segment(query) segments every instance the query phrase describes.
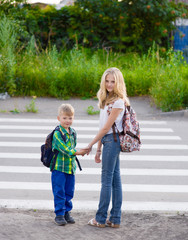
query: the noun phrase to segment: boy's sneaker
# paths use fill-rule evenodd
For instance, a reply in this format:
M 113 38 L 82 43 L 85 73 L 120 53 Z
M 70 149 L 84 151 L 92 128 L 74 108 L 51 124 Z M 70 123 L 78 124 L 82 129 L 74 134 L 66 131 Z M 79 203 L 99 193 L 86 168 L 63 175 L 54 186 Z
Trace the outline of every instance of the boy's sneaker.
M 59 215 L 55 217 L 55 223 L 60 226 L 66 225 L 67 223 L 67 221 L 66 221 L 64 216 L 60 215 Z
M 67 223 L 71 223 L 71 224 L 75 223 L 75 221 L 73 217 L 71 216 L 69 212 L 66 212 L 65 215 L 65 221 L 66 219 Z

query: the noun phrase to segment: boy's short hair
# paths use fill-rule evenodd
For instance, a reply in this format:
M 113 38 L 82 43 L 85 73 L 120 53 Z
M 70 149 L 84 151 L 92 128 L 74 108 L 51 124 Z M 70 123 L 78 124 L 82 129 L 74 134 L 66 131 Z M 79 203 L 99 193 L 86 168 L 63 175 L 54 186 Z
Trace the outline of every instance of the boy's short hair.
M 71 104 L 62 104 L 58 109 L 58 115 L 62 114 L 63 113 L 68 114 L 66 115 L 73 116 L 74 114 L 74 109 Z

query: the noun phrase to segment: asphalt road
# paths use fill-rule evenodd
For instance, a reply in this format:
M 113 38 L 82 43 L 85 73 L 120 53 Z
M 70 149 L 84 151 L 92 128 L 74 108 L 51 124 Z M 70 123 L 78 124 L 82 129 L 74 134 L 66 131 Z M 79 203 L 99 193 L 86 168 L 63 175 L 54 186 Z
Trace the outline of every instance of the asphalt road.
M 129 154 L 121 153 L 121 169 L 123 188 L 123 210 L 128 211 L 154 211 L 181 212 L 188 211 L 188 192 L 187 188 L 188 182 L 188 118 L 180 116 L 160 115 L 160 111 L 150 105 L 147 98 L 133 98 L 132 104 L 138 114 L 141 127 L 142 146 L 141 151 Z M 53 209 L 53 197 L 51 191 L 49 169 L 43 167 L 40 161 L 40 146 L 44 141 L 47 135 L 58 123 L 56 119 L 56 115 L 57 107 L 62 101 L 54 99 L 39 99 L 38 106 L 39 110 L 39 114 L 27 113 L 14 114 L 6 113 L 1 114 L 0 125 L 0 206 L 5 207 L 43 209 Z M 78 210 L 93 210 L 97 208 L 100 190 L 100 164 L 94 163 L 95 145 L 92 152 L 89 156 L 79 157 L 84 171 L 77 170 L 76 179 L 76 188 L 74 200 L 74 208 Z M 92 100 L 87 101 L 71 99 L 65 102 L 71 102 L 74 106 L 76 110 L 75 120 L 73 126 L 78 133 L 78 149 L 86 146 L 98 130 L 98 116 L 90 116 L 86 114 L 86 107 L 92 105 L 97 108 L 97 102 Z M 7 102 L 3 101 L 5 108 L 10 109 L 16 103 L 23 107 L 29 99 L 11 99 Z
M 45 137 L 56 124 L 57 107 L 61 104 L 62 100 L 43 98 L 36 98 L 36 107 L 40 110 L 37 114 L 25 113 L 25 106 L 31 102 L 31 98 L 11 98 L 0 102 L 0 240 L 6 240 L 29 240 L 68 239 L 73 240 L 77 239 L 92 240 L 114 239 L 139 240 L 188 240 L 188 189 L 188 117 L 187 111 L 183 111 L 168 113 L 163 113 L 153 105 L 147 97 L 131 98 L 131 103 L 136 111 L 141 125 L 142 147 L 140 152 L 128 154 L 121 154 L 121 168 L 123 187 L 123 204 L 122 221 L 120 229 L 97 229 L 87 225 L 88 220 L 94 217 L 97 208 L 100 189 L 100 165 L 94 163 L 95 148 L 89 157 L 80 158 L 82 165 L 83 171 L 76 174 L 76 189 L 72 214 L 76 220 L 76 224 L 60 227 L 54 225 L 53 198 L 51 191 L 49 170 L 40 164 L 40 144 L 44 141 Z M 87 106 L 93 106 L 97 111 L 97 102 L 92 100 L 71 99 L 63 102 L 70 102 L 75 108 L 75 119 L 74 126 L 78 133 L 78 147 L 84 147 L 96 133 L 98 126 L 98 115 L 90 116 L 86 113 Z M 21 112 L 15 115 L 8 111 L 17 109 Z

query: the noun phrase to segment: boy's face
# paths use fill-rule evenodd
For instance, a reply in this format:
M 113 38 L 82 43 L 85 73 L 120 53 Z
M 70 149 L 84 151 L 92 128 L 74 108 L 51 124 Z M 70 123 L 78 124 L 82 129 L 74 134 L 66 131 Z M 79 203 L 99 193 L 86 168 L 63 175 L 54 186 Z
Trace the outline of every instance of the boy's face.
M 58 117 L 56 118 L 59 120 L 60 124 L 63 128 L 67 129 L 72 125 L 74 117 L 74 115 L 69 115 L 65 113 L 60 113 Z

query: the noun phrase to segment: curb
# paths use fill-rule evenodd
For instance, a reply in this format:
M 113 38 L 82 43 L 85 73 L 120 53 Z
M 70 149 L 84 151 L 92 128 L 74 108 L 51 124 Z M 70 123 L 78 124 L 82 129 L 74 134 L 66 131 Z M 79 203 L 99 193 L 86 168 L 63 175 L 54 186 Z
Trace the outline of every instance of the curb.
M 141 115 L 138 114 L 139 117 L 144 117 L 142 116 L 147 117 L 179 117 L 188 118 L 188 110 L 180 110 L 180 111 L 164 112 L 159 113 L 155 114 L 151 114 Z
M 175 117 L 179 118 L 178 117 L 187 119 L 188 117 L 188 109 L 181 110 L 179 111 L 163 112 L 155 107 L 152 107 L 150 104 L 149 98 L 143 97 L 144 98 L 137 97 L 139 98 L 133 97 L 132 101 L 133 103 L 132 105 L 136 112 L 138 117 L 144 118 Z M 57 106 L 62 101 L 58 99 L 51 99 L 52 101 L 51 102 L 49 98 L 38 98 L 36 102 L 39 109 L 39 112 L 34 116 L 39 117 L 41 114 L 46 116 L 56 116 L 56 107 L 54 111 L 51 106 Z M 92 101 L 91 98 L 89 101 L 85 100 L 84 101 L 79 99 L 71 99 L 67 101 L 63 99 L 64 103 L 69 102 L 74 105 L 75 109 L 83 108 L 80 110 L 82 111 L 75 111 L 75 113 L 76 117 L 80 117 L 82 118 L 90 116 L 92 118 L 98 118 L 99 114 L 93 115 L 88 115 L 86 111 L 88 105 L 94 105 L 94 111 L 96 107 L 97 106 L 96 101 Z M 8 101 L 1 99 L 0 100 L 0 106 L 2 102 L 3 109 L 4 108 L 10 109 L 10 106 L 15 106 L 13 105 L 17 103 L 21 108 L 20 112 L 22 109 L 25 109 L 25 105 L 30 102 L 31 98 L 26 97 L 26 98 L 19 97 L 17 98 L 7 99 Z M 21 112 L 19 113 L 21 114 L 29 116 L 33 115 L 33 113 L 29 113 Z M 0 112 L 0 113 L 2 117 L 8 115 L 6 114 L 10 115 L 10 112 L 6 113 Z M 50 105 L 46 108 L 46 103 Z M 45 102 L 43 101 L 46 100 Z
M 172 116 L 179 117 L 177 116 L 186 117 L 187 119 L 188 115 L 188 110 L 182 110 L 178 111 L 166 112 L 163 112 L 159 115 L 166 116 L 170 116 L 171 117 Z

